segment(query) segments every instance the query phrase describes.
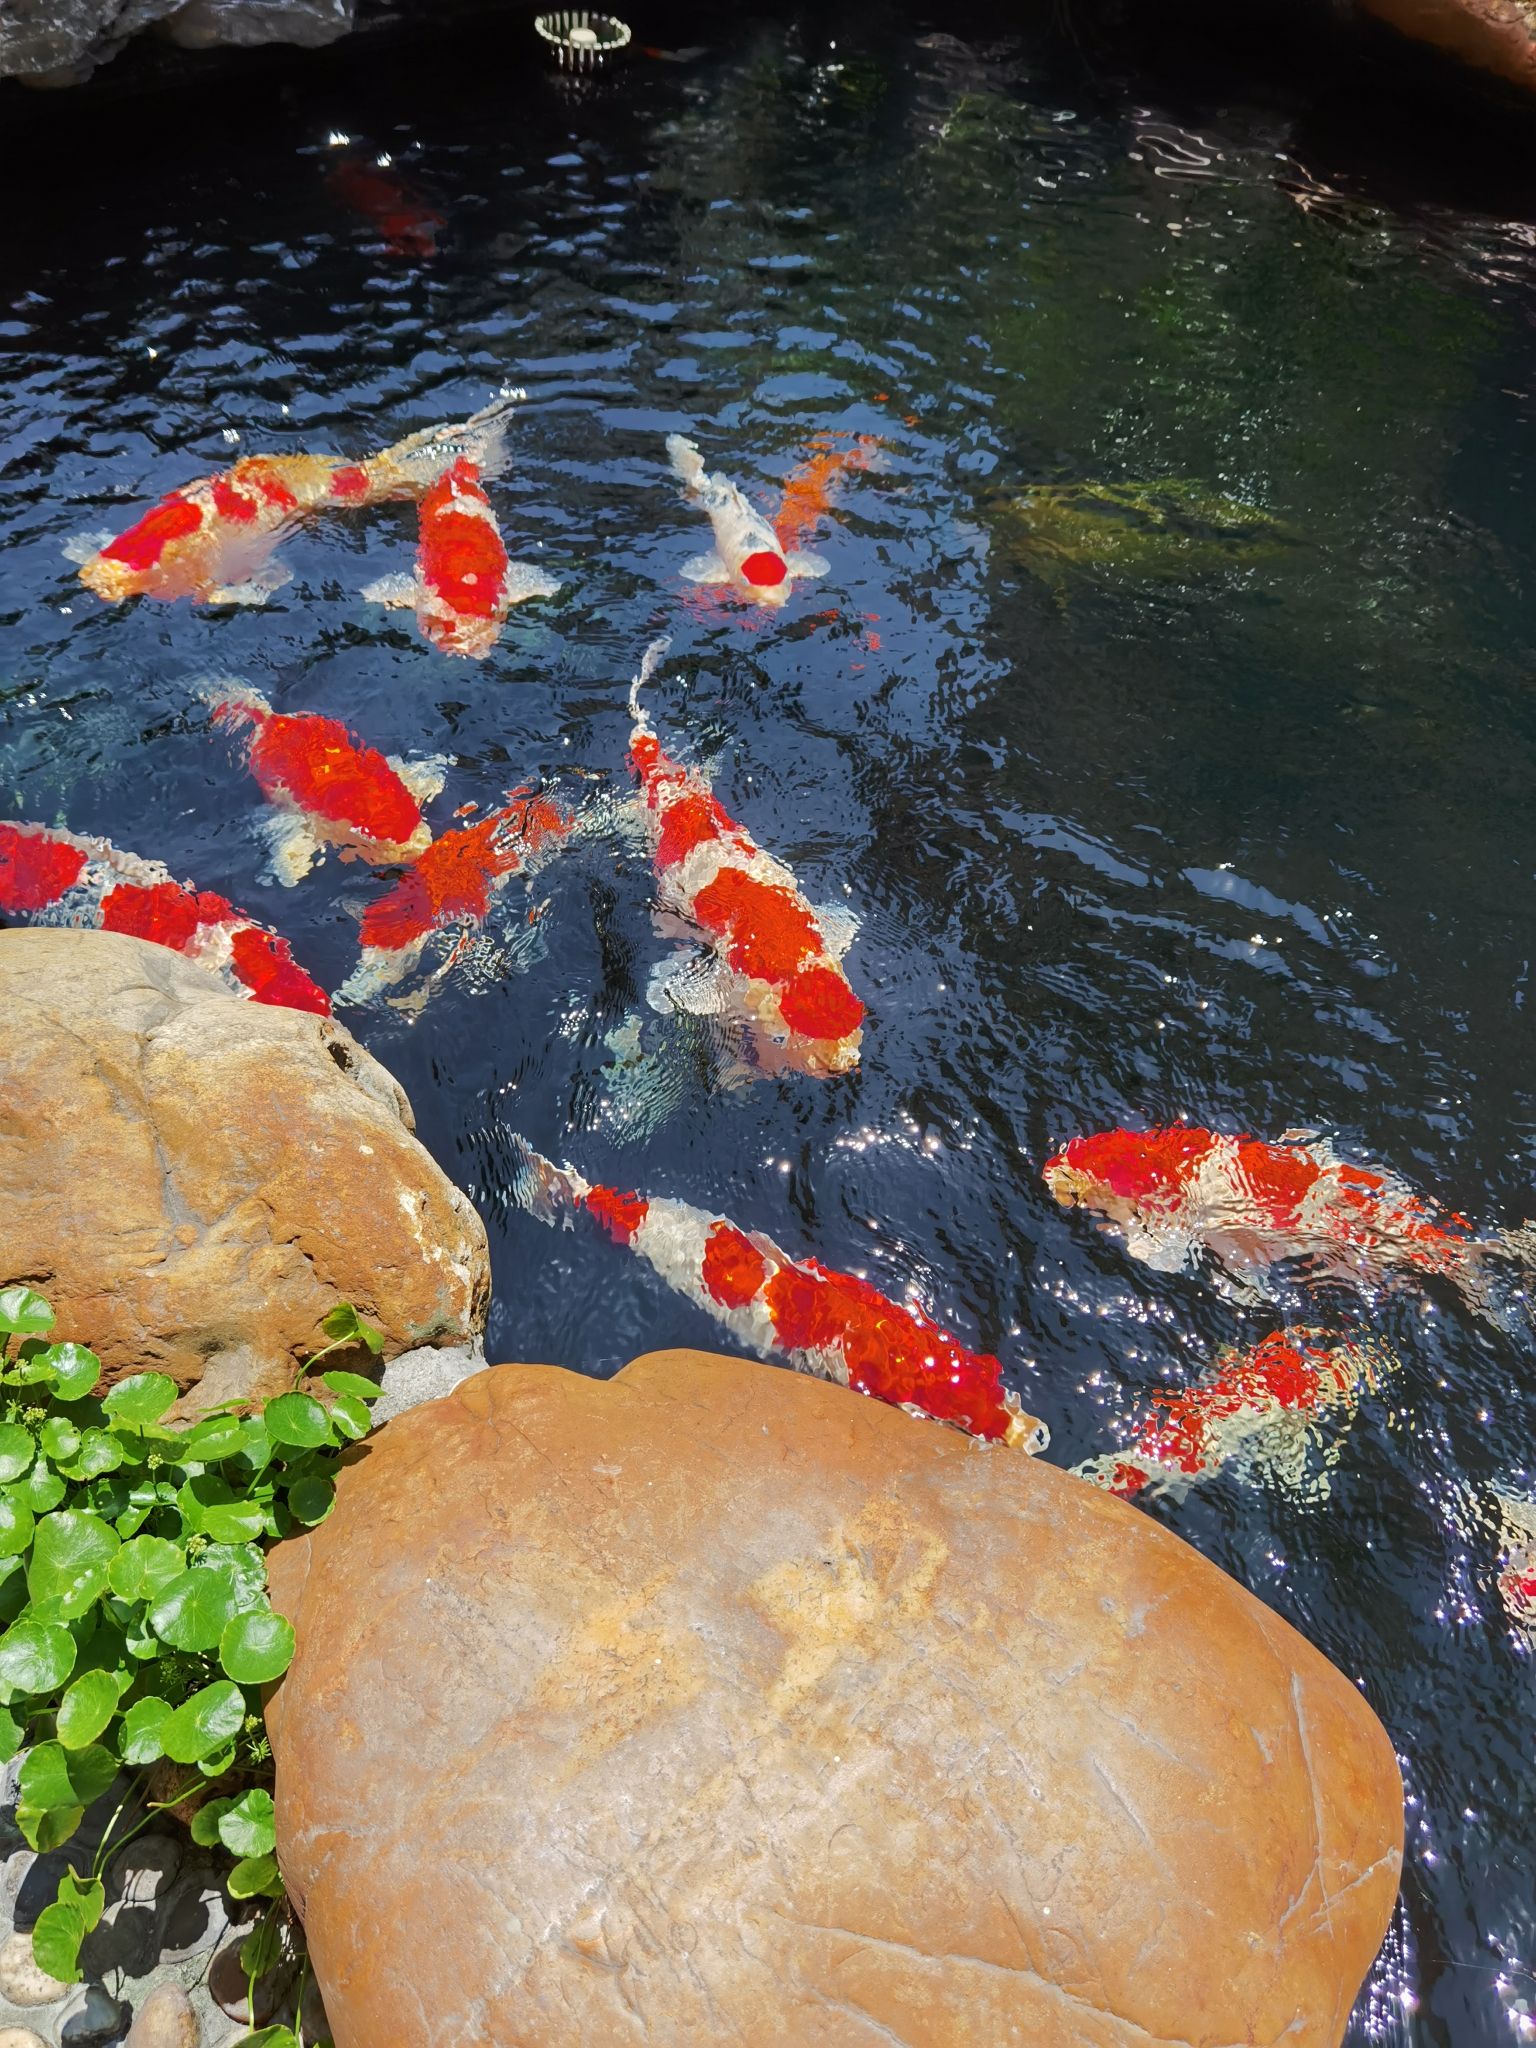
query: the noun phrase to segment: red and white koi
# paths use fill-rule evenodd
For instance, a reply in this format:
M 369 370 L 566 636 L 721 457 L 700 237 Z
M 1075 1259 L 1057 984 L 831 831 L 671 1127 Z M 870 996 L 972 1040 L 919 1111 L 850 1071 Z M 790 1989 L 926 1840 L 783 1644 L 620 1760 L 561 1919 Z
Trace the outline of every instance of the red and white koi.
M 163 945 L 213 970 L 236 992 L 257 1002 L 330 1015 L 330 998 L 294 961 L 286 940 L 218 895 L 176 882 L 162 864 L 122 851 L 103 838 L 0 821 L 0 915 L 23 917 L 36 924 L 90 928 L 123 933 Z
M 386 606 L 414 608 L 422 635 L 445 652 L 480 659 L 492 651 L 511 608 L 533 597 L 556 595 L 561 585 L 530 564 L 510 562 L 489 500 L 482 487 L 480 466 L 466 456 L 458 458 L 420 501 L 416 575 L 391 574 L 364 588 L 363 598 Z
M 421 497 L 461 456 L 472 460 L 483 474 L 493 474 L 504 461 L 507 418 L 520 393 L 508 393 L 465 422 L 430 427 L 359 463 L 309 454 L 245 457 L 230 469 L 173 490 L 123 533 L 82 535 L 65 546 L 66 557 L 80 564 L 80 580 L 100 597 L 115 602 L 142 595 L 210 603 L 259 603 L 289 580 L 292 573 L 269 559 L 282 539 L 303 519 L 322 510 L 366 507 L 390 499 Z
M 438 836 L 399 880 L 364 911 L 360 931 L 361 954 L 358 965 L 337 992 L 337 1000 L 360 1003 L 382 996 L 412 972 L 433 934 L 456 929 L 459 938 L 439 972 L 445 972 L 458 959 L 468 938 L 484 923 L 499 892 L 514 873 L 531 874 L 575 829 L 576 817 L 548 799 L 519 791 L 502 807 L 471 824 L 451 828 Z
M 1497 1582 L 1505 1610 L 1517 1632 L 1529 1647 L 1536 1650 L 1536 1500 L 1514 1496 L 1495 1489 L 1493 1494 L 1500 1513 L 1500 1538 L 1504 1559 Z
M 1215 1258 L 1229 1292 L 1242 1299 L 1265 1299 L 1263 1275 L 1282 1260 L 1305 1260 L 1308 1275 L 1371 1288 L 1390 1280 L 1442 1276 L 1459 1286 L 1477 1312 L 1497 1316 L 1484 1262 L 1488 1254 L 1519 1252 L 1530 1228 L 1479 1241 L 1465 1218 L 1440 1209 L 1387 1169 L 1359 1166 L 1337 1156 L 1330 1142 L 1311 1132 L 1288 1132 L 1274 1143 L 1179 1124 L 1140 1132 L 1118 1129 L 1073 1139 L 1046 1163 L 1043 1178 L 1059 1203 L 1090 1208 L 1123 1237 L 1131 1254 L 1159 1272 L 1183 1271 L 1201 1251 Z
M 329 845 L 376 864 L 412 861 L 425 851 L 433 838 L 421 807 L 442 789 L 441 763 L 409 764 L 388 758 L 355 739 L 339 721 L 312 714 L 278 714 L 258 692 L 234 680 L 220 680 L 203 689 L 217 727 L 248 731 L 246 762 L 273 811 L 269 833 L 274 877 L 287 886 L 299 881 Z
M 775 534 L 787 557 L 798 549 L 832 508 L 832 487 L 845 475 L 872 468 L 881 444 L 876 436 L 859 435 L 843 446 L 825 436 L 811 441 L 811 453 L 792 473 L 785 486 L 779 512 L 774 522 Z
M 370 163 L 354 155 L 338 158 L 330 169 L 328 182 L 334 196 L 369 223 L 390 255 L 426 260 L 436 254 L 436 230 L 445 225 L 443 216 L 431 208 L 394 170 L 387 154 Z
M 865 1010 L 840 965 L 857 925 L 848 913 L 812 909 L 789 870 L 759 847 L 746 829 L 725 812 L 700 771 L 682 766 L 665 754 L 640 705 L 638 693 L 653 673 L 668 643 L 663 639 L 650 646 L 629 698 L 634 727 L 629 753 L 657 879 L 658 929 L 708 947 L 707 956 L 683 954 L 656 970 L 648 997 L 654 1008 L 731 1018 L 746 1027 L 758 1066 L 825 1076 L 847 1072 L 858 1063 Z
M 826 1268 L 813 1258 L 795 1260 L 761 1232 L 745 1233 L 728 1221 L 684 1202 L 594 1186 L 568 1168 L 562 1170 L 515 1136 L 515 1197 L 543 1222 L 570 1224 L 575 1213 L 587 1212 L 617 1243 L 638 1252 L 674 1291 L 707 1313 L 739 1342 L 759 1355 L 990 1440 L 1038 1453 L 1050 1440 L 1045 1423 L 1022 1411 L 1017 1394 L 1006 1388 L 997 1358 L 970 1350 L 916 1306 L 894 1302 L 861 1278 Z
M 749 600 L 776 608 L 787 602 L 796 580 L 825 575 L 830 566 L 822 557 L 782 545 L 771 524 L 754 509 L 736 484 L 719 475 L 707 473 L 698 447 L 685 437 L 673 434 L 666 441 L 672 469 L 683 485 L 686 497 L 706 512 L 714 529 L 715 549 L 686 561 L 681 572 L 686 580 L 702 585 L 729 585 Z
M 1091 1459 L 1072 1468 L 1081 1476 L 1127 1499 L 1149 1488 L 1179 1496 L 1231 1464 L 1253 1471 L 1294 1495 L 1327 1496 L 1329 1465 L 1337 1460 L 1343 1429 L 1323 1443 L 1325 1420 L 1349 1425 L 1364 1391 L 1376 1389 L 1395 1363 L 1383 1346 L 1369 1341 L 1347 1341 L 1318 1330 L 1276 1331 L 1250 1349 L 1225 1351 L 1211 1376 L 1187 1391 L 1156 1391 L 1152 1411 L 1127 1448 Z M 1321 1448 L 1321 1461 L 1314 1466 L 1312 1452 Z

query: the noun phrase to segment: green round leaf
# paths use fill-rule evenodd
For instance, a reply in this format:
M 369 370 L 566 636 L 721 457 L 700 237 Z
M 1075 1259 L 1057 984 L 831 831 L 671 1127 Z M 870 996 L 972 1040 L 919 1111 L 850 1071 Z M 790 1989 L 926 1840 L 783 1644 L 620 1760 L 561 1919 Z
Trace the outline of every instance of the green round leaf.
M 174 1403 L 177 1397 L 176 1383 L 163 1373 L 145 1372 L 128 1377 L 118 1382 L 105 1397 L 102 1404 L 108 1414 L 129 1424 L 141 1426 L 155 1423 Z
M 176 1648 L 193 1652 L 209 1652 L 217 1646 L 224 1629 L 238 1608 L 235 1574 L 230 1567 L 201 1563 L 173 1578 L 153 1600 L 148 1612 L 149 1623 L 159 1637 Z
M 8 1689 L 8 1696 L 50 1694 L 62 1686 L 74 1667 L 78 1650 L 69 1630 L 56 1624 L 25 1620 L 15 1623 L 0 1639 L 0 1685 Z
M 32 1464 L 36 1455 L 36 1445 L 29 1431 L 19 1423 L 0 1424 L 0 1483 L 7 1483 L 20 1477 Z
M 291 1393 L 277 1397 L 266 1405 L 262 1412 L 262 1418 L 269 1436 L 273 1441 L 303 1448 L 314 1448 L 331 1441 L 331 1431 L 325 1408 L 310 1395 Z
M 202 1568 L 228 1570 L 233 1574 L 235 1606 L 237 1611 L 266 1606 L 267 1571 L 263 1552 L 251 1543 L 235 1545 L 211 1544 L 200 1560 Z
M 51 1512 L 65 1498 L 66 1488 L 64 1483 L 40 1457 L 27 1475 L 17 1482 L 13 1490 L 14 1497 L 23 1498 L 36 1516 Z
M 45 1420 L 40 1433 L 41 1448 L 47 1457 L 57 1463 L 63 1463 L 76 1455 L 82 1441 L 81 1432 L 67 1417 L 56 1415 Z
M 53 1311 L 44 1297 L 27 1286 L 17 1285 L 0 1290 L 0 1333 L 30 1335 L 40 1334 L 50 1329 L 55 1319 Z
M 309 1526 L 315 1526 L 327 1518 L 334 1504 L 335 1492 L 334 1483 L 327 1477 L 313 1473 L 298 1481 L 290 1488 L 287 1498 L 289 1508 L 298 1521 Z
M 39 1809 L 57 1809 L 73 1803 L 85 1807 L 106 1790 L 118 1773 L 118 1760 L 100 1745 L 88 1745 L 72 1752 L 56 1741 L 34 1745 L 23 1761 L 18 1781 L 17 1804 Z
M 243 1419 L 232 1416 L 221 1416 L 205 1420 L 177 1438 L 176 1453 L 183 1461 L 212 1464 L 239 1453 L 245 1441 L 246 1429 Z
M 89 1394 L 101 1376 L 101 1364 L 97 1355 L 85 1346 L 71 1342 L 53 1345 L 38 1355 L 35 1364 L 47 1367 L 59 1400 L 72 1401 Z
M 24 1502 L 0 1494 L 0 1557 L 16 1557 L 25 1551 L 32 1542 L 35 1523 L 32 1512 Z
M 107 1726 L 116 1710 L 119 1694 L 116 1679 L 105 1670 L 93 1670 L 83 1674 L 68 1687 L 58 1709 L 56 1728 L 58 1741 L 67 1749 L 78 1750 L 95 1741 Z
M 87 1931 L 80 1910 L 74 1905 L 55 1902 L 44 1909 L 38 1917 L 32 1932 L 32 1953 L 37 1964 L 46 1974 L 64 1983 L 78 1982 L 82 1975 L 78 1961 L 79 1951 Z
M 267 1854 L 259 1857 L 244 1859 L 237 1863 L 226 1879 L 226 1887 L 231 1897 L 240 1899 L 258 1896 L 280 1896 L 282 1889 L 274 1854 Z
M 239 1543 L 261 1536 L 265 1526 L 265 1518 L 262 1508 L 248 1501 L 236 1501 L 207 1507 L 202 1513 L 202 1532 L 222 1543 Z
M 329 1412 L 333 1426 L 340 1435 L 355 1441 L 367 1435 L 373 1423 L 367 1404 L 361 1397 L 343 1393 L 335 1398 Z
M 217 1823 L 218 1838 L 231 1853 L 240 1858 L 256 1858 L 271 1854 L 275 1847 L 275 1811 L 271 1792 L 259 1787 L 250 1790 L 231 1803 Z
M 174 1762 L 194 1764 L 232 1739 L 241 1730 L 245 1715 L 245 1700 L 239 1686 L 224 1679 L 201 1688 L 167 1718 L 158 1732 L 165 1752 Z
M 381 1330 L 363 1318 L 352 1303 L 343 1302 L 335 1305 L 322 1320 L 322 1327 L 327 1337 L 337 1344 L 349 1340 L 362 1342 L 376 1356 L 382 1351 L 384 1338 Z
M 196 1810 L 192 1818 L 190 1830 L 193 1841 L 201 1846 L 210 1847 L 218 1845 L 220 1840 L 219 1825 L 225 1813 L 229 1811 L 235 1803 L 232 1798 L 218 1798 L 206 1802 Z
M 134 1703 L 124 1715 L 119 1744 L 123 1762 L 132 1767 L 141 1768 L 158 1760 L 164 1754 L 161 1731 L 172 1710 L 168 1702 L 159 1696 L 147 1695 Z
M 41 1519 L 35 1533 L 28 1575 L 29 1594 L 34 1602 L 57 1602 L 62 1618 L 69 1619 L 83 1614 L 106 1587 L 109 1566 L 121 1543 L 115 1531 L 101 1517 L 87 1511 L 61 1509 Z
M 351 1395 L 368 1402 L 382 1398 L 384 1390 L 380 1384 L 361 1375 L 343 1370 L 326 1371 L 321 1377 L 324 1385 L 337 1394 Z
M 96 1479 L 117 1470 L 124 1463 L 122 1446 L 108 1430 L 87 1429 L 83 1434 L 78 1452 L 63 1468 L 69 1477 L 86 1480 Z
M 243 1684 L 267 1683 L 281 1676 L 291 1663 L 295 1650 L 295 1632 L 287 1620 L 269 1610 L 257 1609 L 238 1614 L 224 1629 L 219 1645 L 220 1664 L 229 1677 Z
M 205 1779 L 212 1781 L 217 1780 L 233 1769 L 236 1761 L 236 1742 L 232 1739 L 216 1750 L 198 1759 L 196 1767 Z
M 270 2025 L 241 2037 L 232 2044 L 232 2048 L 301 2048 L 293 2031 L 284 2025 Z
M 0 1709 L 0 1763 L 9 1763 L 20 1750 L 25 1730 L 23 1725 L 5 1709 Z
M 123 1544 L 111 1561 L 108 1574 L 111 1590 L 121 1599 L 132 1602 L 152 1600 L 186 1569 L 185 1553 L 181 1544 L 151 1536 L 137 1536 Z

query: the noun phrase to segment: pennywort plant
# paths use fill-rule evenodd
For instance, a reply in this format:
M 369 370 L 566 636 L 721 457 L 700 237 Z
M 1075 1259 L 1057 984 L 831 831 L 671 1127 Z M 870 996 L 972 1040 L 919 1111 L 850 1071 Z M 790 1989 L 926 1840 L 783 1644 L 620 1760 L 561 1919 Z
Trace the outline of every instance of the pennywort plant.
M 27 1750 L 19 1774 L 17 1820 L 30 1846 L 43 1852 L 70 1841 L 91 1802 L 125 1779 L 120 1801 L 86 1872 L 69 1868 L 32 1935 L 37 1964 L 63 1982 L 80 1979 L 79 1950 L 105 1910 L 104 1872 L 114 1854 L 158 1812 L 213 1789 L 191 1821 L 195 1841 L 228 1852 L 231 1895 L 274 1902 L 247 1941 L 246 1972 L 254 1982 L 276 1956 L 282 1887 L 276 1864 L 270 1756 L 261 1711 L 261 1687 L 282 1676 L 295 1652 L 292 1626 L 269 1606 L 264 1545 L 327 1518 L 334 1499 L 333 1469 L 344 1447 L 367 1434 L 377 1384 L 347 1370 L 323 1372 L 326 1403 L 297 1387 L 248 1412 L 231 1403 L 182 1425 L 164 1421 L 178 1394 L 169 1376 L 139 1372 L 96 1397 L 101 1361 L 84 1345 L 47 1341 L 55 1317 L 46 1299 L 25 1285 L 0 1289 L 0 1761 Z M 329 1342 L 299 1373 L 346 1344 L 381 1350 L 381 1334 L 343 1303 L 322 1324 Z M 162 1762 L 178 1767 L 174 1795 L 148 1804 L 147 1773 Z

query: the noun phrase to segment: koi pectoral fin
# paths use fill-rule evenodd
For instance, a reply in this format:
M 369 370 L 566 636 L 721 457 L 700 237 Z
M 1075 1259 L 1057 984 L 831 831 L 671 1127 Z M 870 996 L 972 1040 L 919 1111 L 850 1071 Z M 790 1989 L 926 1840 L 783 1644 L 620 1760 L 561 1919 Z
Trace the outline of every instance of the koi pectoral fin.
M 293 580 L 293 570 L 279 564 L 273 563 L 264 566 L 242 581 L 213 588 L 208 593 L 205 601 L 211 604 L 229 604 L 259 606 L 265 603 L 270 596 Z
M 650 1007 L 663 1015 L 679 1012 L 694 1016 L 718 1016 L 728 1009 L 727 989 L 728 973 L 714 955 L 706 953 L 676 953 L 656 965 L 649 979 L 646 998 Z
M 552 597 L 558 593 L 562 586 L 559 580 L 550 577 L 532 565 L 524 563 L 509 563 L 506 573 L 504 586 L 507 603 L 512 606 L 537 597 Z
M 685 580 L 701 585 L 717 585 L 730 583 L 732 579 L 730 571 L 718 552 L 712 551 L 691 557 L 681 567 L 680 574 Z
M 416 609 L 423 595 L 420 585 L 414 577 L 398 572 L 384 576 L 364 588 L 360 594 L 365 601 L 393 608 Z
M 298 812 L 284 809 L 270 812 L 262 821 L 259 829 L 268 846 L 268 862 L 262 878 L 286 887 L 294 886 L 310 871 L 323 852 L 322 844 L 307 820 Z
M 812 906 L 828 953 L 833 960 L 840 962 L 849 950 L 859 929 L 859 919 L 850 909 L 840 904 L 830 904 L 823 906 Z
M 831 564 L 826 558 L 816 553 L 792 549 L 785 558 L 789 572 L 794 578 L 815 578 L 829 574 Z
M 91 560 L 113 540 L 114 536 L 109 529 L 101 529 L 75 535 L 67 539 L 62 546 L 62 554 L 67 561 L 81 567 Z

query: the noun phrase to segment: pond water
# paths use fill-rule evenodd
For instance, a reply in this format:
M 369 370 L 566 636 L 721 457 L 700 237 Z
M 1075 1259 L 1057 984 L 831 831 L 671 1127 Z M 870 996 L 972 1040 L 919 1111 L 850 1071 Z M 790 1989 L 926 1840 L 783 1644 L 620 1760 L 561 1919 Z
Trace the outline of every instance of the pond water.
M 511 1201 L 515 1131 L 596 1179 L 688 1199 L 927 1305 L 967 1341 L 996 1351 L 1064 1464 L 1128 1441 L 1154 1387 L 1186 1384 L 1276 1323 L 1189 1276 L 1153 1274 L 1048 1196 L 1040 1167 L 1074 1132 L 1178 1118 L 1266 1137 L 1310 1125 L 1491 1229 L 1531 1214 L 1536 584 L 1530 573 L 1536 237 L 1528 226 L 1304 159 L 1289 111 L 1235 100 L 1178 105 L 1011 41 L 821 18 L 733 27 L 708 50 L 639 57 L 592 96 L 562 93 L 506 41 L 269 70 L 224 103 L 153 97 L 28 116 L 51 180 L 6 227 L 0 299 L 0 815 L 102 833 L 266 918 L 328 989 L 345 980 L 377 878 L 332 856 L 290 890 L 262 881 L 261 800 L 196 694 L 209 674 L 239 675 L 284 710 L 326 712 L 387 752 L 445 758 L 436 825 L 521 783 L 624 791 L 628 681 L 652 635 L 673 640 L 649 701 L 658 729 L 819 901 L 842 901 L 860 920 L 847 968 L 870 1013 L 856 1072 L 715 1088 L 696 1033 L 648 1009 L 650 870 L 623 835 L 596 833 L 523 889 L 418 1012 L 339 1011 L 406 1085 L 426 1143 L 486 1216 L 496 1284 L 489 1353 L 609 1372 L 642 1347 L 718 1341 L 714 1326 L 598 1233 L 550 1234 Z M 1499 1601 L 1496 1490 L 1535 1492 L 1533 1345 L 1441 1290 L 1329 1305 L 1335 1326 L 1380 1332 L 1398 1365 L 1363 1403 L 1318 1499 L 1234 1473 L 1148 1507 L 1297 1625 L 1359 1683 L 1395 1738 L 1411 1801 L 1403 1900 L 1349 2039 L 1457 2045 L 1516 2039 L 1536 1995 L 1536 1667 Z M 451 659 L 359 592 L 411 562 L 409 506 L 313 524 L 284 547 L 295 579 L 263 609 L 101 604 L 75 583 L 61 545 L 251 451 L 364 453 L 513 383 L 528 390 L 496 502 L 511 552 L 564 579 L 560 596 L 521 608 L 484 662 Z M 773 615 L 686 588 L 679 569 L 709 538 L 665 469 L 667 433 L 686 432 L 769 508 L 815 434 L 877 435 L 879 466 L 848 480 L 814 540 L 831 570 Z M 1041 485 L 1131 486 L 1120 498 L 1039 494 Z

